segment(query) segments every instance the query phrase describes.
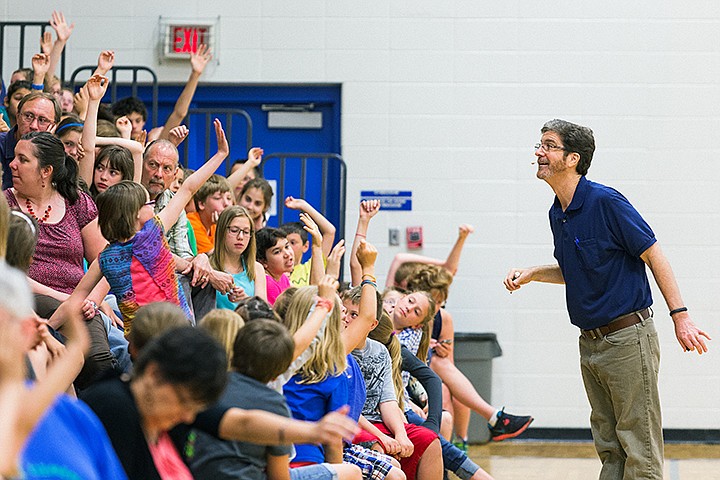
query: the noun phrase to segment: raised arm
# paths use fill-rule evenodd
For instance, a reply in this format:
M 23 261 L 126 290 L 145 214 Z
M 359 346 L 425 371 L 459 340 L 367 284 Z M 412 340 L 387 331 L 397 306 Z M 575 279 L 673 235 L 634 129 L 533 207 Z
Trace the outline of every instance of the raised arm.
M 79 173 L 88 186 L 92 185 L 95 156 L 95 152 L 97 125 L 97 116 L 100 102 L 106 91 L 108 86 L 108 78 L 100 75 L 93 75 L 87 82 L 84 87 L 87 91 L 88 99 L 87 111 L 81 139 L 83 147 L 85 153 L 79 163 Z
M 168 204 L 158 215 L 166 231 L 173 226 L 186 205 L 201 186 L 215 171 L 222 163 L 229 153 L 229 146 L 220 120 L 216 118 L 214 121 L 215 131 L 217 140 L 218 150 L 210 159 L 193 174 L 187 177 L 178 191 Z
M 168 118 L 163 127 L 159 137 L 163 139 L 168 139 L 170 130 L 179 125 L 188 113 L 190 104 L 199 83 L 199 79 L 212 56 L 206 45 L 200 45 L 195 53 L 192 53 L 190 59 L 192 70 L 185 87 L 178 98 L 173 111 Z
M 67 23 L 63 13 L 59 12 L 53 11 L 50 22 L 51 27 L 55 30 L 57 38 L 53 45 L 50 55 L 49 70 L 49 75 L 54 75 L 58 64 L 61 58 L 62 52 L 66 44 L 74 29 L 74 23 L 69 25 Z
M 380 204 L 379 200 L 369 200 L 360 202 L 359 211 L 359 217 L 356 232 L 351 250 L 350 262 L 351 276 L 351 282 L 354 287 L 360 284 L 362 273 L 362 268 L 359 262 L 357 254 L 360 243 L 366 238 L 368 226 L 371 219 L 377 214 L 380 209 Z
M 99 146 L 114 145 L 122 146 L 131 152 L 133 159 L 134 172 L 133 181 L 137 183 L 141 183 L 143 163 L 143 145 L 141 142 L 127 138 L 117 137 L 95 137 L 95 145 Z
M 114 64 L 115 58 L 114 51 L 110 50 L 105 50 L 107 51 L 103 51 L 99 54 L 97 66 L 93 74 L 97 74 L 105 76 L 112 68 Z
M 346 242 L 342 238 L 333 248 L 328 256 L 327 261 L 326 270 L 326 274 L 331 276 L 339 280 L 340 274 L 340 270 L 342 259 L 346 249 L 344 243 Z
M 325 270 L 322 251 L 323 237 L 318 226 L 307 213 L 304 212 L 300 214 L 300 219 L 304 225 L 304 229 L 311 237 L 311 268 L 309 282 L 310 285 L 317 285 L 325 274 Z
M 346 353 L 349 354 L 356 348 L 361 345 L 369 333 L 375 327 L 377 320 L 377 289 L 374 283 L 374 267 L 377 256 L 377 251 L 375 247 L 367 242 L 363 239 L 359 244 L 356 255 L 359 261 L 361 272 L 361 278 L 370 280 L 361 286 L 361 296 L 358 311 L 358 317 L 349 324 L 341 333 Z
M 33 76 L 32 85 L 43 85 L 49 70 L 50 61 L 49 56 L 43 53 L 39 53 L 34 55 L 31 59 L 31 63 L 33 70 Z
M 318 226 L 323 239 L 321 247 L 322 247 L 322 255 L 327 258 L 333 246 L 336 230 L 333 224 L 329 221 L 318 211 L 304 199 L 296 199 L 289 195 L 285 200 L 285 206 L 294 210 L 299 210 L 309 215 L 309 216 Z
M 707 347 L 703 338 L 711 339 L 708 334 L 698 328 L 692 320 L 684 303 L 672 269 L 657 241 L 641 255 L 642 260 L 648 265 L 671 313 L 677 339 L 684 351 L 690 351 L 695 350 L 700 354 L 707 352 Z
M 330 276 L 326 276 L 318 283 L 318 299 L 313 310 L 300 327 L 293 335 L 293 339 L 295 343 L 295 347 L 293 359 L 298 358 L 311 344 L 316 337 L 326 317 L 330 314 L 335 303 L 337 289 L 339 285 L 336 279 Z
M 248 151 L 248 156 L 247 161 L 243 164 L 234 172 L 229 176 L 227 178 L 233 192 L 249 172 L 254 168 L 260 165 L 264 151 L 262 148 L 254 147 Z

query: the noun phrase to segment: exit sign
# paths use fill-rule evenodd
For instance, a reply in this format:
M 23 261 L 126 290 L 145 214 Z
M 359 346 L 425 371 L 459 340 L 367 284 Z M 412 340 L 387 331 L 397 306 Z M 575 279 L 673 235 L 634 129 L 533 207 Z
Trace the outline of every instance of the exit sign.
M 207 44 L 213 55 L 214 60 L 218 58 L 217 45 L 215 40 L 217 37 L 217 26 L 219 18 L 207 21 L 203 20 L 175 19 L 164 17 L 160 17 L 161 47 L 161 57 L 167 59 L 178 59 L 189 58 L 191 54 L 196 53 L 200 45 Z

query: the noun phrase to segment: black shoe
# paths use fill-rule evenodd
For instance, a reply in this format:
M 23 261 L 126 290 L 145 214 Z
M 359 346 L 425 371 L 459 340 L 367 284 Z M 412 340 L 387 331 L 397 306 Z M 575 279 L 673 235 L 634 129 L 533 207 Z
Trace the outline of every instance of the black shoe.
M 498 414 L 495 426 L 488 425 L 492 441 L 500 441 L 518 436 L 524 432 L 534 420 L 532 416 L 518 416 L 506 413 L 505 413 L 503 408 Z

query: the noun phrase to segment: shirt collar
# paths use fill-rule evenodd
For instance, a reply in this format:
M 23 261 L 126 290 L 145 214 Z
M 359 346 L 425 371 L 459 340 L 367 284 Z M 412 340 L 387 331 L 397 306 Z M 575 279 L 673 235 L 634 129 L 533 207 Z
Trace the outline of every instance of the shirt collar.
M 589 189 L 589 182 L 583 174 L 580 179 L 577 185 L 571 202 L 566 211 L 566 212 L 574 210 L 577 210 L 581 208 L 588 193 Z M 560 202 L 556 195 L 554 202 L 554 205 L 560 208 Z

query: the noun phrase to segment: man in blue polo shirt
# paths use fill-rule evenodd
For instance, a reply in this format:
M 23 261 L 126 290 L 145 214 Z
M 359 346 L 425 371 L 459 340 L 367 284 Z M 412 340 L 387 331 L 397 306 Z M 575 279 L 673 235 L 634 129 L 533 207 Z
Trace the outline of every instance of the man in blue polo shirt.
M 685 351 L 695 350 L 701 354 L 707 351 L 704 339 L 711 338 L 693 323 L 684 304 L 672 270 L 650 227 L 628 201 L 616 190 L 585 179 L 596 147 L 591 129 L 562 120 L 552 120 L 543 125 L 541 142 L 535 146 L 538 168 L 536 176 L 549 184 L 556 195 L 549 215 L 557 264 L 511 269 L 503 283 L 511 293 L 530 281 L 565 284 L 567 306 L 571 322 L 580 328 L 581 373 L 592 410 L 591 427 L 596 449 L 603 464 L 599 479 L 663 479 L 663 446 L 661 413 L 658 390 L 659 345 L 652 317 L 652 298 L 645 266 L 650 268 L 670 311 L 678 341 Z

